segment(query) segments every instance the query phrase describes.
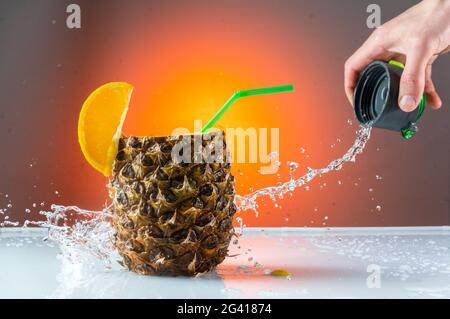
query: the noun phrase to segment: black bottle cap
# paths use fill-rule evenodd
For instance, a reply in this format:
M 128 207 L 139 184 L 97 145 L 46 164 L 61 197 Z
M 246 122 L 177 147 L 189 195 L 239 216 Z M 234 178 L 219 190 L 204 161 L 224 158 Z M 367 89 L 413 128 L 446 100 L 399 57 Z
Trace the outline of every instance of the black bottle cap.
M 417 130 L 416 123 L 422 114 L 425 104 L 424 96 L 419 106 L 412 112 L 404 112 L 398 105 L 399 87 L 401 75 L 403 71 L 403 66 L 396 61 L 388 63 L 381 61 L 375 61 L 368 65 L 360 75 L 354 93 L 354 109 L 356 117 L 360 124 L 365 127 L 374 127 L 400 131 L 405 138 L 411 138 Z

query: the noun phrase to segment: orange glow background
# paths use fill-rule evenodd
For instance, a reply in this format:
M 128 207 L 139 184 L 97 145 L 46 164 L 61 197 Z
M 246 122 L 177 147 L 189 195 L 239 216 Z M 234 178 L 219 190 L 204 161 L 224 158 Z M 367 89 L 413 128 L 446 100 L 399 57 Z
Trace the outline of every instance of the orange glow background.
M 114 26 L 107 32 L 102 33 L 103 42 L 96 43 L 95 54 L 90 55 L 90 69 L 102 74 L 102 78 L 93 87 L 107 81 L 129 81 L 135 87 L 124 129 L 125 135 L 169 135 L 175 127 L 185 127 L 193 131 L 194 120 L 199 119 L 205 123 L 236 90 L 294 83 L 295 92 L 245 98 L 236 103 L 218 123 L 220 127 L 263 128 L 280 128 L 280 160 L 284 165 L 287 160 L 302 161 L 300 146 L 307 148 L 316 157 L 331 158 L 331 154 L 315 148 L 314 141 L 320 139 L 326 134 L 321 127 L 332 130 L 333 122 L 323 115 L 320 105 L 333 103 L 332 96 L 323 95 L 323 89 L 317 84 L 323 75 L 316 64 L 327 60 L 326 52 L 332 50 L 332 44 L 327 44 L 328 49 L 320 42 L 316 41 L 313 33 L 300 29 L 294 33 L 289 22 L 282 17 L 271 14 L 271 10 L 243 5 L 238 13 L 225 3 L 193 6 L 188 2 L 174 6 L 167 6 L 149 20 L 147 11 L 133 11 L 133 19 L 117 11 L 113 16 L 113 21 L 128 21 L 119 27 Z M 286 181 L 290 177 L 286 169 L 280 169 L 280 175 L 261 175 L 257 172 L 262 164 L 236 164 L 232 169 L 237 178 L 236 189 L 238 194 L 244 194 L 254 189 Z M 251 225 L 299 225 L 303 219 L 298 215 L 287 216 L 281 208 L 269 215 L 275 208 L 270 204 L 261 210 L 259 219 L 251 212 L 245 214 L 245 223 Z M 283 201 L 280 205 L 297 209 L 303 199 L 299 198 Z M 298 174 L 306 172 L 306 166 L 301 163 Z M 347 123 L 343 117 L 335 126 Z

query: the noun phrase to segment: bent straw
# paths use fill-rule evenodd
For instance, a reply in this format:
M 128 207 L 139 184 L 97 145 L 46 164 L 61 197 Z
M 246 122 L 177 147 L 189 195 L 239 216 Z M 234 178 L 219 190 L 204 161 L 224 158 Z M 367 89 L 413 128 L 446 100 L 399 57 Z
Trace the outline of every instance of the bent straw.
M 229 108 L 233 105 L 235 101 L 242 97 L 258 95 L 278 93 L 292 91 L 294 90 L 294 86 L 291 84 L 287 85 L 277 86 L 272 87 L 251 89 L 247 90 L 242 90 L 235 92 L 221 108 L 217 112 L 206 124 L 202 129 L 200 133 L 205 133 L 214 126 Z

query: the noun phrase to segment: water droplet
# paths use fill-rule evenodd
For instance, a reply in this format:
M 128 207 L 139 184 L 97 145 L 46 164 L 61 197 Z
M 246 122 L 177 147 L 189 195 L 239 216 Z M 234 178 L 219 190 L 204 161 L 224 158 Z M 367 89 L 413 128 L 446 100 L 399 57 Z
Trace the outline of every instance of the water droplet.
M 298 169 L 299 165 L 298 163 L 294 162 L 290 162 L 288 161 L 287 163 L 289 167 L 290 172 L 294 172 Z
M 373 192 L 373 189 L 371 188 L 368 189 L 369 192 Z
M 328 216 L 325 216 L 324 219 L 327 220 L 328 220 Z
M 376 208 L 377 211 L 381 211 L 381 206 L 379 205 L 377 205 Z
M 26 210 L 25 208 L 25 213 L 30 213 L 31 211 L 31 210 L 27 208 Z
M 302 152 L 302 154 L 305 153 L 305 150 L 302 146 L 299 150 L 301 154 Z

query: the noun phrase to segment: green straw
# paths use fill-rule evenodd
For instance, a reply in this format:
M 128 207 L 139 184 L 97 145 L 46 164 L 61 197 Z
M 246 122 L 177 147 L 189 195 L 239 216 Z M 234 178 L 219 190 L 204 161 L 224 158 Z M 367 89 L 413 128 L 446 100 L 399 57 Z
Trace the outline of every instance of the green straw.
M 258 95 L 278 93 L 292 91 L 294 90 L 294 86 L 290 84 L 289 85 L 285 85 L 263 88 L 259 88 L 246 90 L 242 90 L 235 92 L 221 108 L 217 112 L 207 123 L 202 129 L 201 133 L 205 133 L 214 126 L 229 108 L 233 105 L 235 101 L 242 97 Z

